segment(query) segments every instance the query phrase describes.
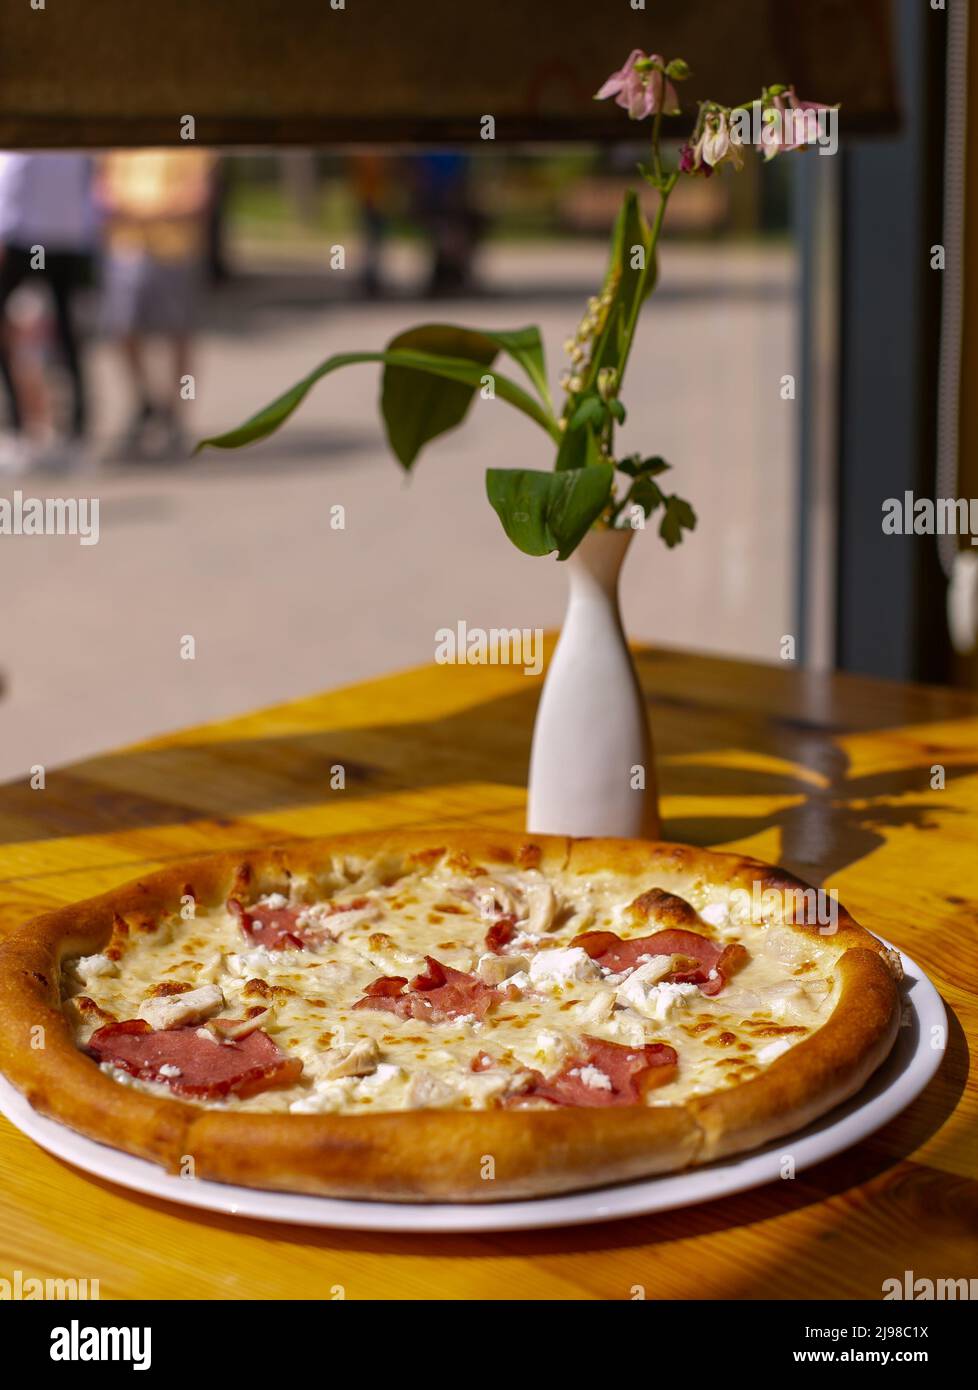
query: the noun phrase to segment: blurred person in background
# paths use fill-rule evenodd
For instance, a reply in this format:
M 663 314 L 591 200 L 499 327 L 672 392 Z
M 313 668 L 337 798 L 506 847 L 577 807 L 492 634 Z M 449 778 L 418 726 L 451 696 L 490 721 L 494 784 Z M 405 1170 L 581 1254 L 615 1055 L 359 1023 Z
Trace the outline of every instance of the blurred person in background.
M 484 227 L 484 218 L 473 203 L 469 179 L 470 163 L 469 156 L 457 151 L 432 151 L 418 156 L 415 165 L 415 216 L 431 242 L 431 262 L 426 291 L 427 297 L 442 297 L 463 293 L 471 288 L 473 259 Z
M 133 410 L 118 453 L 125 460 L 177 458 L 186 456 L 186 437 L 179 411 L 184 401 L 196 395 L 192 380 L 193 340 L 207 257 L 209 220 L 217 159 L 206 150 L 162 150 L 114 151 L 100 161 L 96 189 L 103 220 L 103 313 L 106 332 L 119 343 L 134 395 Z M 153 387 L 147 348 L 151 337 L 163 338 L 170 361 L 165 380 L 158 391 Z
M 7 400 L 8 430 L 0 439 L 0 472 L 19 473 L 35 463 L 75 462 L 80 456 L 87 423 L 86 396 L 79 339 L 75 321 L 75 296 L 88 277 L 94 230 L 90 158 L 81 154 L 52 152 L 37 154 L 0 153 L 0 374 Z M 57 445 L 47 369 L 47 333 L 42 301 L 27 302 L 20 287 L 45 287 L 53 307 L 53 342 L 68 372 L 71 398 L 66 445 Z M 10 302 L 19 290 L 20 301 Z
M 361 292 L 367 297 L 374 298 L 383 294 L 382 264 L 383 241 L 388 231 L 390 218 L 391 186 L 388 160 L 377 151 L 369 150 L 352 154 L 350 161 L 350 184 L 358 206 L 363 233 L 363 268 L 360 279 Z

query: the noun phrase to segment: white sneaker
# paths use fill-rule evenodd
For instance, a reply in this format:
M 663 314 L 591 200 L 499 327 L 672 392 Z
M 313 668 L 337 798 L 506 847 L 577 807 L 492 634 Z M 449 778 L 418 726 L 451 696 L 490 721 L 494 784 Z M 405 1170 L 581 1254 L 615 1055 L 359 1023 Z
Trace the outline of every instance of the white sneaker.
M 30 443 L 21 436 L 13 433 L 2 433 L 0 437 L 0 478 L 21 476 L 31 468 L 33 460 L 33 453 Z

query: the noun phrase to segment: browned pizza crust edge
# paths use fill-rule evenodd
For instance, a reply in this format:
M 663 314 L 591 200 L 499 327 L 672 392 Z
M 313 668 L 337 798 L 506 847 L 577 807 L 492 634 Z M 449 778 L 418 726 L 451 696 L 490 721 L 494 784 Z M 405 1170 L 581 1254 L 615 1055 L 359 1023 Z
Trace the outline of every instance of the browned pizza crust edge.
M 581 840 L 445 827 L 302 840 L 252 853 L 227 853 L 173 865 L 111 892 L 30 921 L 0 943 L 0 1068 L 37 1110 L 94 1139 L 159 1163 L 171 1172 L 186 1171 L 190 1157 L 196 1176 L 257 1187 L 373 1200 L 478 1202 L 540 1196 L 665 1173 L 753 1147 L 799 1129 L 857 1091 L 891 1048 L 899 1020 L 897 989 L 884 947 L 839 909 L 841 995 L 827 1023 L 749 1082 L 675 1106 L 544 1111 L 408 1111 L 364 1116 L 225 1113 L 147 1094 L 114 1081 L 77 1047 L 59 1003 L 61 959 L 104 949 L 119 918 L 133 931 L 174 910 L 188 891 L 207 908 L 224 901 L 232 886 L 262 893 L 286 887 L 289 871 L 318 872 L 331 855 L 433 854 L 444 849 L 478 862 L 597 871 L 701 875 L 716 884 L 806 887 L 796 879 L 756 860 L 664 843 L 612 840 Z

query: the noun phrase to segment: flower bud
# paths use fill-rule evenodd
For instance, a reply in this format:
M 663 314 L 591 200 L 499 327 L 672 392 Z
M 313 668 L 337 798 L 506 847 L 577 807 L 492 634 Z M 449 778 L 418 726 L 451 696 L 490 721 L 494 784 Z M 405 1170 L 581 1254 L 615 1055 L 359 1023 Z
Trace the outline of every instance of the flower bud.
M 668 78 L 679 81 L 684 81 L 692 76 L 692 71 L 684 59 L 674 59 L 667 65 L 665 71 Z
M 596 381 L 598 393 L 602 399 L 606 401 L 614 395 L 618 377 L 616 369 L 612 367 L 604 367 L 599 370 Z

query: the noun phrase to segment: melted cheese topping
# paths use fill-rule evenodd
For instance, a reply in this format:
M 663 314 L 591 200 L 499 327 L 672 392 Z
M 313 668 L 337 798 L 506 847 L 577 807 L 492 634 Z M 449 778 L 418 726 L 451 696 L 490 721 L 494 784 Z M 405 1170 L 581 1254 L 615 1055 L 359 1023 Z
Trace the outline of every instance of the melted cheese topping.
M 695 985 L 663 983 L 671 958 L 655 957 L 629 972 L 610 974 L 568 943 L 584 930 L 610 930 L 627 939 L 670 927 L 668 920 L 638 919 L 627 910 L 638 895 L 657 884 L 608 873 L 585 878 L 513 867 L 473 870 L 446 855 L 432 867 L 382 863 L 343 866 L 323 881 L 290 881 L 288 901 L 280 893 L 257 898 L 248 909 L 260 919 L 261 907 L 306 906 L 303 924 L 327 926 L 330 936 L 314 949 L 273 950 L 250 943 L 234 915 L 220 908 L 115 934 L 105 954 L 69 961 L 63 977 L 66 1006 L 80 1047 L 101 1024 L 148 1014 L 157 1027 L 158 1004 L 192 990 L 209 1003 L 200 1017 L 214 1016 L 214 986 L 223 994 L 222 1017 L 242 1018 L 265 1007 L 257 1024 L 304 1067 L 296 1084 L 246 1097 L 195 1102 L 225 1110 L 358 1113 L 437 1107 L 482 1109 L 498 1105 L 528 1068 L 553 1077 L 582 1054 L 582 1033 L 635 1048 L 651 1042 L 671 1044 L 680 1059 L 675 1079 L 646 1093 L 647 1105 L 668 1105 L 750 1079 L 825 1022 L 835 1005 L 832 938 L 813 940 L 787 927 L 750 920 L 726 891 L 701 882 L 684 885 L 684 897 L 701 915 L 689 928 L 722 944 L 742 942 L 750 957 L 717 996 L 705 996 Z M 352 1006 L 379 975 L 412 976 L 424 972 L 426 954 L 507 991 L 482 1021 L 472 1016 L 430 1023 Z M 486 928 L 503 912 L 517 917 L 516 935 L 501 956 L 486 954 Z M 155 1094 L 171 1094 L 164 1082 L 143 1082 L 106 1063 L 113 1078 Z M 494 1060 L 487 1070 L 470 1069 L 480 1051 Z

